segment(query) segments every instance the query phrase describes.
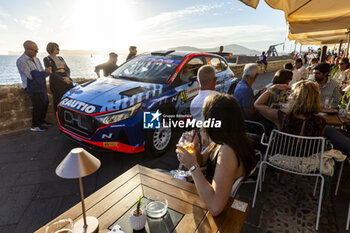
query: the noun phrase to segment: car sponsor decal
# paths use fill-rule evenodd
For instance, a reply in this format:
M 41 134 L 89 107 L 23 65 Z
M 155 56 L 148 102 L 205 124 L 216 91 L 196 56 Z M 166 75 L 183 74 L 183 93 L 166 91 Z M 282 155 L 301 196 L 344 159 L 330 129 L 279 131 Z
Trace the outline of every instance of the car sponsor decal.
M 103 142 L 103 146 L 106 147 L 116 147 L 117 146 L 117 142 Z
M 180 94 L 181 104 L 184 104 L 186 99 L 186 95 L 185 90 L 181 91 Z
M 83 113 L 90 114 L 98 112 L 101 110 L 101 106 L 97 105 L 89 104 L 82 101 L 76 100 L 67 97 L 60 101 L 60 106 L 65 107 L 70 109 L 79 111 Z
M 196 85 L 194 86 L 189 87 L 182 91 L 180 93 L 181 104 L 184 104 L 188 102 L 192 101 L 192 99 L 196 96 L 197 96 L 198 93 L 200 88 L 198 88 L 200 87 Z
M 178 65 L 182 62 L 178 60 L 176 60 L 165 58 L 151 57 L 147 57 L 145 58 L 138 59 L 141 61 L 150 61 L 154 62 L 165 63 L 174 65 Z

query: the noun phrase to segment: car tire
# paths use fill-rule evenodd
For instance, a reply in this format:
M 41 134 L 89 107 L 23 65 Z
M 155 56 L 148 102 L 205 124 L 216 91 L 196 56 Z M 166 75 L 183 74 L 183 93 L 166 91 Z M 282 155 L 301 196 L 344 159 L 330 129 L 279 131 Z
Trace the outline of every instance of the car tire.
M 158 157 L 164 154 L 169 148 L 171 144 L 174 134 L 172 127 L 166 128 L 165 129 L 161 123 L 161 127 L 160 129 L 148 130 L 145 132 L 145 140 L 147 153 L 148 151 L 152 157 Z M 172 114 L 172 111 L 168 108 L 159 108 L 159 111 L 163 114 Z
M 229 89 L 228 92 L 228 94 L 233 95 L 234 92 L 237 84 L 232 84 Z

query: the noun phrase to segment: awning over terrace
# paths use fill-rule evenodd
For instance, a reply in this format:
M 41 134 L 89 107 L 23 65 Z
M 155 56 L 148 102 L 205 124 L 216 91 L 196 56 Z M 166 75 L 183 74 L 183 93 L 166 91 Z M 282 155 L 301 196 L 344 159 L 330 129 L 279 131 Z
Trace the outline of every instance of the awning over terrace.
M 297 41 L 295 43 L 306 44 L 312 44 L 316 45 L 341 43 L 347 41 L 349 45 L 349 41 L 350 15 L 350 0 L 264 0 L 272 8 L 284 11 L 286 21 L 288 22 L 289 28 L 288 39 Z M 256 8 L 260 0 L 239 0 L 247 5 Z M 348 45 L 347 52 L 349 49 Z
M 288 39 L 291 40 L 295 40 L 297 44 L 298 43 L 302 44 L 303 45 L 311 44 L 315 45 L 330 44 L 336 44 L 343 40 L 343 42 L 347 41 L 348 31 L 348 29 L 340 29 L 338 30 L 334 30 L 315 32 L 304 33 L 292 34 L 288 33 Z
M 283 10 L 285 14 L 285 18 L 289 25 L 289 34 L 304 33 L 344 29 L 350 28 L 350 0 L 277 0 L 264 0 L 271 7 L 275 9 Z M 250 6 L 256 8 L 260 0 L 239 0 Z

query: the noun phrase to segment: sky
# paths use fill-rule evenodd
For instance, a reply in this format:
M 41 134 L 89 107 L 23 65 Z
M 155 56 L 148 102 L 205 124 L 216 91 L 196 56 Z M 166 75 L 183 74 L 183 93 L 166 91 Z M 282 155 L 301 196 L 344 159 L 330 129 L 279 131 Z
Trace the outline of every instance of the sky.
M 44 52 L 48 42 L 55 42 L 59 44 L 61 49 L 73 50 L 77 49 L 105 51 L 126 52 L 130 45 L 138 46 L 138 51 L 149 51 L 180 46 L 192 46 L 200 48 L 206 48 L 217 47 L 221 45 L 236 44 L 261 51 L 268 49 L 269 45 L 283 42 L 287 42 L 284 51 L 294 50 L 294 45 L 286 39 L 287 35 L 287 27 L 283 12 L 271 8 L 262 0 L 257 9 L 248 7 L 238 0 L 227 1 L 199 0 L 177 0 L 173 1 L 163 0 L 43 0 L 0 0 L 0 54 L 6 54 L 10 51 L 23 51 L 22 43 L 29 39 L 35 41 L 39 47 L 39 52 Z M 279 46 L 276 50 L 283 51 L 283 47 Z

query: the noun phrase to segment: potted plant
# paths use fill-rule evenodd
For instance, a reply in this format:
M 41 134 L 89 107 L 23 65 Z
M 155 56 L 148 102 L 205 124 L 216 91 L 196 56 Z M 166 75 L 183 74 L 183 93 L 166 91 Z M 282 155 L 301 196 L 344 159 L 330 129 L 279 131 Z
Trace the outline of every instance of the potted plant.
M 349 91 L 345 91 L 344 95 L 341 98 L 340 103 L 340 107 L 339 112 L 342 117 L 346 117 L 347 111 L 349 110 L 350 100 L 349 102 L 350 97 L 350 93 Z
M 138 230 L 140 230 L 144 228 L 146 223 L 146 215 L 144 214 L 142 209 L 140 208 L 141 204 L 142 197 L 139 197 L 136 208 L 133 212 L 132 210 L 129 220 L 130 224 L 133 229 L 137 231 Z

